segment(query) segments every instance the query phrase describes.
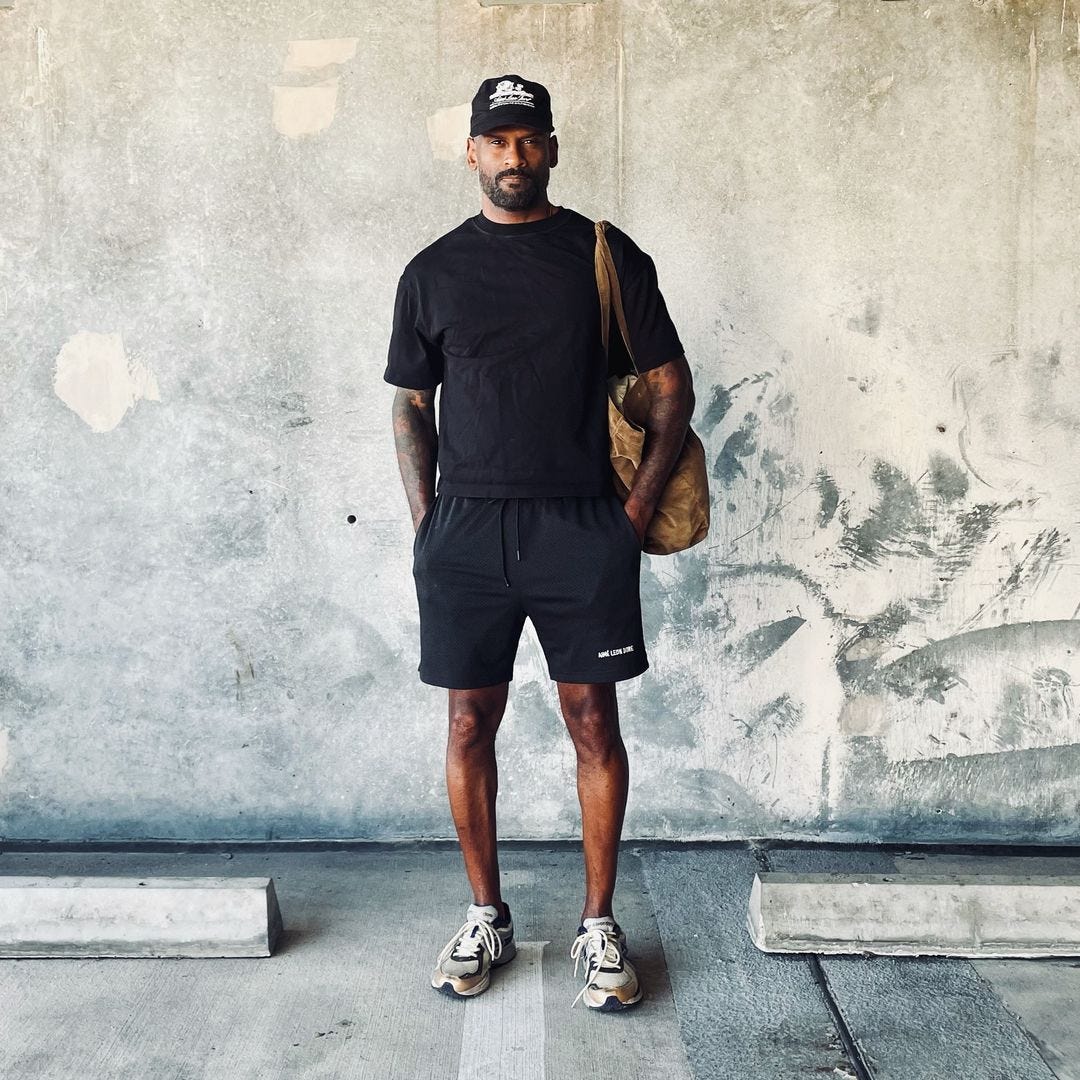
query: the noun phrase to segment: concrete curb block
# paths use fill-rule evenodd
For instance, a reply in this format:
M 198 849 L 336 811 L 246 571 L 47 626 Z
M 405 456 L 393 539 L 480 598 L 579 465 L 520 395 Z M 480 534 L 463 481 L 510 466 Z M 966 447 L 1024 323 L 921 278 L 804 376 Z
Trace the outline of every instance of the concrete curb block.
M 228 957 L 271 955 L 283 927 L 272 878 L 0 877 L 0 958 L 91 957 Z
M 794 953 L 985 957 L 1044 957 L 1080 955 L 1080 877 L 943 874 L 887 875 L 803 874 L 760 871 L 754 878 L 747 914 L 747 928 L 756 947 L 764 952 Z

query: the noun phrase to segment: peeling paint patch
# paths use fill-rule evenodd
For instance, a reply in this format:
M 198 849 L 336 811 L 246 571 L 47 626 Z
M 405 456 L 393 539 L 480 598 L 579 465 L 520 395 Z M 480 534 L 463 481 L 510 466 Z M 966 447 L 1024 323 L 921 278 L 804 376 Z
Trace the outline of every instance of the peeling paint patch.
M 337 109 L 339 77 L 335 76 L 307 85 L 272 85 L 272 118 L 275 129 L 284 136 L 294 138 L 316 134 L 328 128 L 334 121 Z M 305 73 L 343 64 L 355 57 L 359 39 L 354 38 L 290 40 L 283 68 L 284 73 Z
M 281 135 L 292 138 L 315 134 L 329 127 L 335 118 L 336 112 L 339 80 L 335 77 L 314 85 L 302 87 L 273 86 L 273 125 Z
M 288 42 L 288 50 L 283 70 L 287 72 L 293 72 L 343 63 L 355 58 L 359 38 L 340 38 L 334 39 L 296 40 Z
M 848 735 L 878 735 L 883 733 L 886 720 L 885 700 L 877 695 L 867 694 L 852 698 L 846 701 L 839 718 L 840 731 Z
M 426 118 L 427 132 L 433 156 L 436 160 L 453 161 L 464 157 L 466 140 L 469 130 L 471 114 L 471 104 L 467 102 L 461 104 L 440 109 Z
M 768 409 L 771 416 L 774 417 L 789 416 L 794 414 L 797 410 L 795 403 L 794 394 L 787 392 L 780 395 L 769 404 Z
M 97 333 L 84 331 L 77 334 L 64 344 L 57 357 L 53 386 L 58 397 L 96 432 L 101 433 L 114 429 L 132 406 L 140 399 L 160 401 L 159 389 L 155 376 L 140 360 L 127 357 L 121 333 Z

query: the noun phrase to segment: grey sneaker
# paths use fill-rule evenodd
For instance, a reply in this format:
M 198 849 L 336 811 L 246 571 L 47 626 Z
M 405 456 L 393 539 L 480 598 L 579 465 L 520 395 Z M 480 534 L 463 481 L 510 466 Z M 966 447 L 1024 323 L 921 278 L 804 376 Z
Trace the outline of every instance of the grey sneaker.
M 465 922 L 441 951 L 431 981 L 432 988 L 454 997 L 470 997 L 480 994 L 490 986 L 490 968 L 508 963 L 516 954 L 511 916 L 502 917 L 495 906 L 470 904 Z
M 574 973 L 576 977 L 580 960 L 585 960 L 584 985 L 570 1007 L 583 999 L 588 1007 L 602 1011 L 620 1011 L 631 1007 L 643 1000 L 643 990 L 635 969 L 627 958 L 627 944 L 625 934 L 611 915 L 584 919 L 569 954 L 575 959 Z

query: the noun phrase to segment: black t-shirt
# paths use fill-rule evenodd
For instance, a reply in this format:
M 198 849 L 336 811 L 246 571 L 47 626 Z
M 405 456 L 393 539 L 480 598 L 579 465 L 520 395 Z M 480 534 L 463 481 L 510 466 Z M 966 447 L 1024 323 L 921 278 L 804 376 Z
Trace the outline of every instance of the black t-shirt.
M 547 219 L 504 225 L 477 214 L 428 246 L 409 262 L 399 280 L 385 381 L 404 388 L 427 389 L 442 385 L 439 407 L 438 492 L 491 498 L 610 494 L 614 489 L 608 447 L 606 380 L 609 372 L 600 334 L 600 309 L 594 270 L 595 229 L 593 221 L 564 206 Z M 620 281 L 637 371 L 644 371 L 682 356 L 684 351 L 659 289 L 653 262 L 624 232 L 609 226 L 607 236 Z M 612 320 L 611 368 L 618 373 L 618 328 Z

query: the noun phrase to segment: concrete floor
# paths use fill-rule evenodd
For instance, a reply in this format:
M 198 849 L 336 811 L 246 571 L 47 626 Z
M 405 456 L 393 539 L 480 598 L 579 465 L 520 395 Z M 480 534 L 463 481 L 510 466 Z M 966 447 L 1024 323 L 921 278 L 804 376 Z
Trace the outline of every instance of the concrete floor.
M 273 958 L 228 960 L 0 960 L 0 1076 L 5 1080 L 233 1080 L 289 1078 L 379 1078 L 383 1080 L 637 1080 L 837 1078 L 1007 1080 L 1080 1080 L 1080 962 L 776 956 L 756 952 L 743 925 L 751 881 L 756 869 L 802 871 L 1080 873 L 1080 856 L 932 853 L 772 845 L 663 846 L 627 843 L 621 857 L 616 910 L 648 993 L 639 1008 L 623 1014 L 599 1014 L 571 1004 L 579 988 L 568 952 L 578 924 L 582 894 L 580 851 L 564 846 L 504 845 L 500 853 L 506 899 L 514 915 L 519 957 L 495 974 L 491 990 L 469 1002 L 437 995 L 427 983 L 437 952 L 462 922 L 469 899 L 459 852 L 453 846 L 347 850 L 132 853 L 0 851 L 0 874 L 264 875 L 274 877 L 287 931 Z

